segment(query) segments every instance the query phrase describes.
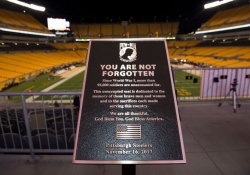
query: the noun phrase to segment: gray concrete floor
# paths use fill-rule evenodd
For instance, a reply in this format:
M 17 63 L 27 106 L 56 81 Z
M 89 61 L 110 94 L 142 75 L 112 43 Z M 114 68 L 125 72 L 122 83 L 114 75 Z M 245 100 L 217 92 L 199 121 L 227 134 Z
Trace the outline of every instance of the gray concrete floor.
M 233 112 L 233 106 L 230 104 L 225 102 L 219 108 L 218 103 L 202 104 L 197 103 L 193 104 L 179 104 L 179 110 L 181 118 L 181 123 L 187 162 L 186 164 L 147 165 L 136 165 L 136 175 L 250 175 L 250 103 L 242 103 L 240 108 L 236 108 L 236 113 Z M 72 155 L 43 155 L 38 163 L 34 164 L 24 163 L 31 157 L 28 155 L 0 154 L 0 175 L 14 175 L 18 174 L 33 175 L 48 175 L 52 174 L 57 175 L 126 175 L 122 171 L 122 165 L 88 165 L 72 164 Z

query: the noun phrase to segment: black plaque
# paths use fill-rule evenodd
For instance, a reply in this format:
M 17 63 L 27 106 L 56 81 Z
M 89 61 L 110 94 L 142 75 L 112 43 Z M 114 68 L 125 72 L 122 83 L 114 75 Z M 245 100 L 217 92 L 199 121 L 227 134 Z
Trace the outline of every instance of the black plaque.
M 120 40 L 91 40 L 89 46 L 89 51 L 82 93 L 80 112 L 76 136 L 75 147 L 73 157 L 73 163 L 86 164 L 156 164 L 179 163 L 186 163 L 186 160 L 180 123 L 170 63 L 169 61 L 166 41 L 162 39 L 148 40 L 126 39 Z

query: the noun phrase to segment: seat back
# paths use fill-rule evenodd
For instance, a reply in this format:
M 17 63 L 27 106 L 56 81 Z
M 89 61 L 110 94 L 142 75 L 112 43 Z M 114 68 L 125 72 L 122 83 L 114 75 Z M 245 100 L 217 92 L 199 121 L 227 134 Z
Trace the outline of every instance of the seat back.
M 73 133 L 75 133 L 76 129 L 70 128 L 65 128 L 61 129 L 58 133 L 59 135 L 63 135 L 67 137 L 67 140 L 70 138 Z
M 3 148 L 14 148 L 18 149 L 16 148 L 23 149 L 28 149 L 29 147 L 28 141 L 22 136 L 18 134 L 14 133 L 7 133 L 0 135 L 0 147 Z
M 69 147 L 70 149 L 74 149 L 75 138 L 75 134 L 72 134 L 70 138 L 69 139 Z
M 70 123 L 61 121 L 60 122 L 56 122 L 51 125 L 51 129 L 54 130 L 60 131 L 61 129 L 66 128 L 72 128 L 72 125 Z
M 12 124 L 11 126 L 5 125 L 0 124 L 0 135 L 6 133 L 11 133 L 11 128 Z
M 31 135 L 34 136 L 39 135 L 37 134 L 48 133 L 55 134 L 55 133 L 52 129 L 48 128 L 35 128 L 37 129 L 33 129 L 31 132 Z
M 45 133 L 41 133 L 43 134 L 39 134 L 33 137 L 33 145 L 35 149 L 66 149 L 66 146 L 64 141 L 59 137 L 58 138 L 55 134 L 47 133 L 49 134 Z

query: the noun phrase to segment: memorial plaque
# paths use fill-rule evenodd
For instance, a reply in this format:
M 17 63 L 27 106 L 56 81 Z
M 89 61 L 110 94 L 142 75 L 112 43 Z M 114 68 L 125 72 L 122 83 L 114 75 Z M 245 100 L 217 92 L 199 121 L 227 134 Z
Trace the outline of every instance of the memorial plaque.
M 167 47 L 167 42 L 163 39 L 127 39 L 90 40 L 89 49 L 82 93 L 80 110 L 73 157 L 73 163 L 86 164 L 157 164 L 180 163 L 186 163 L 186 159 L 185 154 L 179 116 L 171 67 L 168 56 Z

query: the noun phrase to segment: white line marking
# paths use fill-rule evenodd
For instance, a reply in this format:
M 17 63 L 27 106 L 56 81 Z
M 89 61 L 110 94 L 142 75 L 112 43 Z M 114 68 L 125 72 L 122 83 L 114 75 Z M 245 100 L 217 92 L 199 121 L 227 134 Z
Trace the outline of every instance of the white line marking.
M 34 88 L 36 86 L 32 86 L 27 89 L 22 92 L 25 92 L 30 89 Z

